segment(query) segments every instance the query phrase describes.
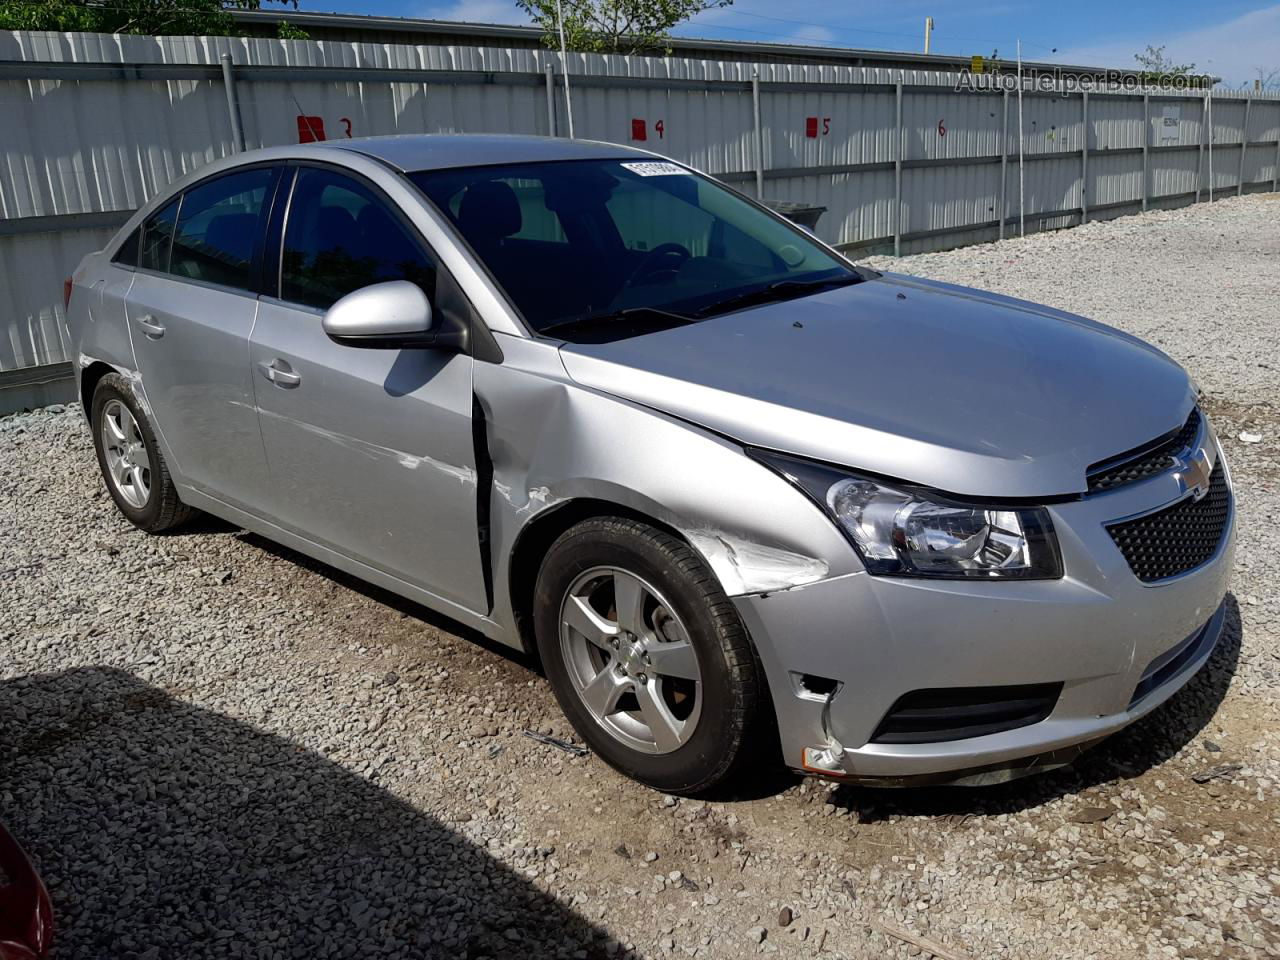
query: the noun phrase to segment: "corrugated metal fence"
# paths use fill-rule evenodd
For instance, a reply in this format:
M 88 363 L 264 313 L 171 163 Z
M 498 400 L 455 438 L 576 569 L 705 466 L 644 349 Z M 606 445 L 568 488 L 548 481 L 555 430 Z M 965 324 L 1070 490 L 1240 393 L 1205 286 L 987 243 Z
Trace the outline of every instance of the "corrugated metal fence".
M 576 136 L 637 145 L 688 162 L 750 193 L 828 207 L 819 235 L 846 248 L 916 252 L 1043 229 L 1253 190 L 1275 190 L 1280 169 L 1280 97 L 1188 92 L 973 92 L 958 89 L 955 74 L 848 67 L 572 54 L 568 64 Z M 59 297 L 62 279 L 83 253 L 99 248 L 130 212 L 174 178 L 236 149 L 221 58 L 228 54 L 243 138 L 248 148 L 297 142 L 307 136 L 339 137 L 414 132 L 500 132 L 565 135 L 567 124 L 559 56 L 538 50 L 221 38 L 185 38 L 0 32 L 0 116 L 4 117 L 0 179 L 0 372 L 69 360 Z

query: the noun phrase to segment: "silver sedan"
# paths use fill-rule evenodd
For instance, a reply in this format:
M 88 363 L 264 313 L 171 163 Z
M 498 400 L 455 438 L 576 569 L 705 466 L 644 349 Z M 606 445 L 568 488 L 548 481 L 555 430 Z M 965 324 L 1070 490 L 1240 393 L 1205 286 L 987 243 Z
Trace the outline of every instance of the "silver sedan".
M 82 261 L 66 286 L 80 389 L 108 489 L 124 516 L 147 532 L 175 528 L 197 510 L 216 515 L 439 611 L 493 639 L 536 654 L 571 724 L 601 759 L 663 791 L 706 794 L 765 764 L 854 781 L 986 783 L 1057 765 L 1165 701 L 1207 661 L 1220 635 L 1234 540 L 1229 470 L 1187 373 L 1155 348 L 1100 324 L 1031 303 L 862 268 L 759 205 L 685 166 L 623 146 L 538 138 L 413 136 L 258 150 L 204 166 L 146 204 L 104 249 Z

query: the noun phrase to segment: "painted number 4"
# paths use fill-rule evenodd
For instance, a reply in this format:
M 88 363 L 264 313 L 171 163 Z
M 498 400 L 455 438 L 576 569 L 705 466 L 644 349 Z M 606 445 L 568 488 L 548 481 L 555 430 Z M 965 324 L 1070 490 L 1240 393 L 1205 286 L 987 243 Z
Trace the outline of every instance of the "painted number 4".
M 631 121 L 631 139 L 634 141 L 646 141 L 648 138 L 646 121 L 641 118 L 633 118 Z M 655 123 L 653 128 L 659 139 L 664 139 L 665 128 L 663 120 L 660 119 Z

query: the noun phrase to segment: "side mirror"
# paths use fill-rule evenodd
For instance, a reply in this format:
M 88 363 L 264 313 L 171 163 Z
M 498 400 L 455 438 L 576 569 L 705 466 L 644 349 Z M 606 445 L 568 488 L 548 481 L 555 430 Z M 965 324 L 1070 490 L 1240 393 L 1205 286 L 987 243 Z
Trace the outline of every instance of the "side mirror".
M 371 348 L 430 347 L 436 345 L 435 325 L 431 306 L 425 294 L 416 284 L 403 280 L 373 284 L 351 292 L 334 303 L 323 316 L 322 325 L 325 332 L 335 342 L 349 346 Z

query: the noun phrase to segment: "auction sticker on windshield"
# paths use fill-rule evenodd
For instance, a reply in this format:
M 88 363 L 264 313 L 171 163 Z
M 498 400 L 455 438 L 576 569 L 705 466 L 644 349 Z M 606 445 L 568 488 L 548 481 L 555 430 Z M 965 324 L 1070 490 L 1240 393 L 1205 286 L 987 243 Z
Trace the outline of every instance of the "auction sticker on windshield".
M 689 171 L 673 163 L 656 161 L 654 162 L 625 162 L 620 165 L 630 171 L 642 177 L 673 175 L 691 175 Z

